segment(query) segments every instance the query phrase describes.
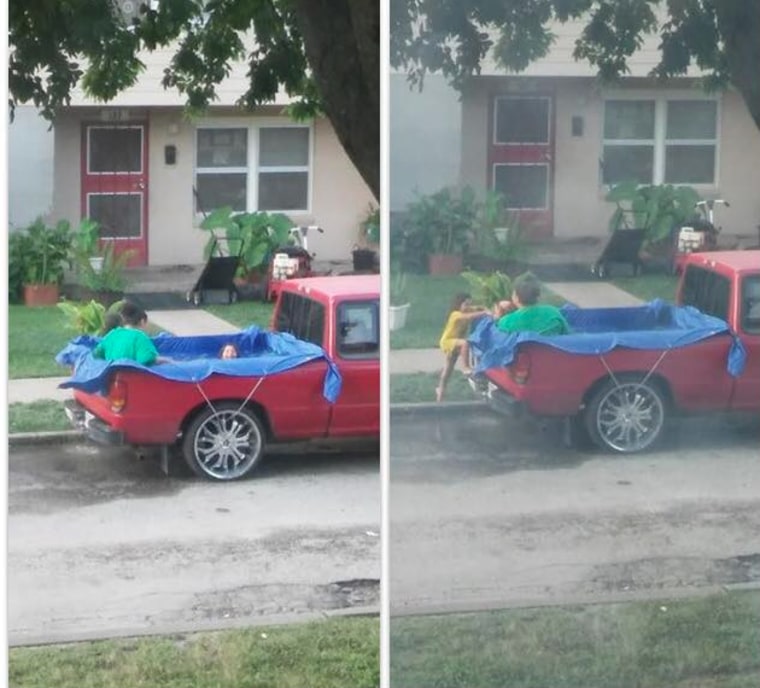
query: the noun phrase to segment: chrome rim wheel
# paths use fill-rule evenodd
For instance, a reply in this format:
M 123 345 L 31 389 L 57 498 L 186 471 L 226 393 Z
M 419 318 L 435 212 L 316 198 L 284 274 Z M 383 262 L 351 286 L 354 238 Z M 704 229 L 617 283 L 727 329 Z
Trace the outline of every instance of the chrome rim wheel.
M 600 436 L 609 447 L 620 452 L 634 452 L 642 450 L 649 446 L 658 436 L 664 423 L 664 407 L 659 394 L 649 386 L 631 382 L 622 384 L 611 389 L 604 395 L 599 404 L 596 417 L 596 427 Z
M 195 432 L 193 440 L 193 451 L 199 468 L 210 477 L 219 480 L 233 480 L 246 474 L 259 457 L 263 444 L 261 433 L 257 424 L 247 413 L 231 410 L 220 410 L 203 421 Z

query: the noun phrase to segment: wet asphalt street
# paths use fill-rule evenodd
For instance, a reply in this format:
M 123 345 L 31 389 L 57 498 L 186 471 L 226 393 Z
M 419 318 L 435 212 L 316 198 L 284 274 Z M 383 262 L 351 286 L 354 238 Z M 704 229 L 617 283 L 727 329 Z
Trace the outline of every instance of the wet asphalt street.
M 668 594 L 719 585 L 760 583 L 760 422 L 756 419 L 730 420 L 713 417 L 679 422 L 660 449 L 634 457 L 570 450 L 562 446 L 559 425 L 504 419 L 484 408 L 439 416 L 392 415 L 390 517 L 390 589 L 392 614 L 469 609 Z
M 130 450 L 97 448 L 87 445 L 67 444 L 43 447 L 12 447 L 9 458 L 8 574 L 8 632 L 11 645 L 136 632 L 222 627 L 261 619 L 302 615 L 379 603 L 380 503 L 377 445 L 307 454 L 291 451 L 267 457 L 253 478 L 228 484 L 213 484 L 184 475 L 165 477 L 156 459 L 137 460 Z

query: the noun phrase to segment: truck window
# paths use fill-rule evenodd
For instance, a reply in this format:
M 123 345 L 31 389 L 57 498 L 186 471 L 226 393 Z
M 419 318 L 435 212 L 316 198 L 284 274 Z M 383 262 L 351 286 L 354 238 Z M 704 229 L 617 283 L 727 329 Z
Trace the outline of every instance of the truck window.
M 742 328 L 746 333 L 760 334 L 760 276 L 749 276 L 744 278 L 742 283 L 741 320 Z
M 380 345 L 379 306 L 378 301 L 356 301 L 339 304 L 337 314 L 338 327 L 337 338 L 337 351 L 342 358 L 378 358 Z
M 290 333 L 299 339 L 313 343 L 323 347 L 324 339 L 325 308 L 321 303 L 302 295 L 289 292 L 281 292 L 276 326 L 278 331 Z
M 728 317 L 731 286 L 729 278 L 703 268 L 695 266 L 688 266 L 684 278 L 682 293 L 682 304 L 694 307 L 704 313 L 727 321 Z

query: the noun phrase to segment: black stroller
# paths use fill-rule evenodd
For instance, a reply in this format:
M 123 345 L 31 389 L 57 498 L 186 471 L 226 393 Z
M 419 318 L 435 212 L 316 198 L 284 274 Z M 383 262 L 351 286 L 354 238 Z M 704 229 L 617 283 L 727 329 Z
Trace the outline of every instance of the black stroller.
M 591 273 L 601 280 L 609 277 L 612 264 L 626 264 L 630 265 L 634 277 L 641 273 L 642 265 L 640 253 L 645 236 L 645 230 L 640 228 L 632 229 L 619 229 L 613 232 L 600 257 L 591 267 Z
M 206 300 L 209 292 L 216 291 L 226 292 L 228 305 L 234 303 L 238 300 L 238 292 L 234 282 L 234 278 L 240 264 L 240 254 L 233 255 L 230 250 L 229 240 L 214 236 L 212 241 L 211 250 L 208 260 L 195 285 L 186 295 L 187 301 L 199 306 Z

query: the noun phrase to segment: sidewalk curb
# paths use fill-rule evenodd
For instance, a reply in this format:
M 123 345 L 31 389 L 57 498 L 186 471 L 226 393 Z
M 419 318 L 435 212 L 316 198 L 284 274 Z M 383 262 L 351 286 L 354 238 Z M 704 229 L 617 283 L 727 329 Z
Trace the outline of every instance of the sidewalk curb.
M 85 439 L 85 434 L 77 430 L 72 430 L 68 431 L 39 432 L 19 433 L 8 434 L 8 442 L 9 446 L 18 446 L 41 445 L 64 443 L 73 443 Z
M 136 638 L 146 638 L 158 636 L 175 636 L 208 633 L 239 629 L 268 627 L 312 623 L 344 618 L 379 617 L 380 607 L 376 606 L 361 606 L 330 610 L 320 610 L 302 613 L 273 615 L 253 618 L 223 619 L 181 624 L 162 624 L 142 629 L 104 629 L 99 631 L 70 633 L 51 633 L 11 639 L 9 630 L 8 648 L 71 644 L 97 641 Z
M 760 581 L 744 583 L 730 583 L 687 588 L 669 588 L 585 595 L 566 595 L 553 598 L 511 599 L 506 598 L 476 601 L 452 601 L 447 603 L 417 604 L 404 605 L 390 608 L 390 616 L 397 618 L 421 616 L 438 616 L 552 607 L 589 606 L 650 602 L 670 602 L 722 594 L 760 591 Z
M 389 404 L 391 417 L 396 416 L 402 416 L 406 419 L 413 417 L 429 418 L 439 416 L 448 416 L 476 410 L 484 410 L 488 408 L 486 402 L 477 400 L 475 401 L 438 402 L 402 403 L 393 403 Z

